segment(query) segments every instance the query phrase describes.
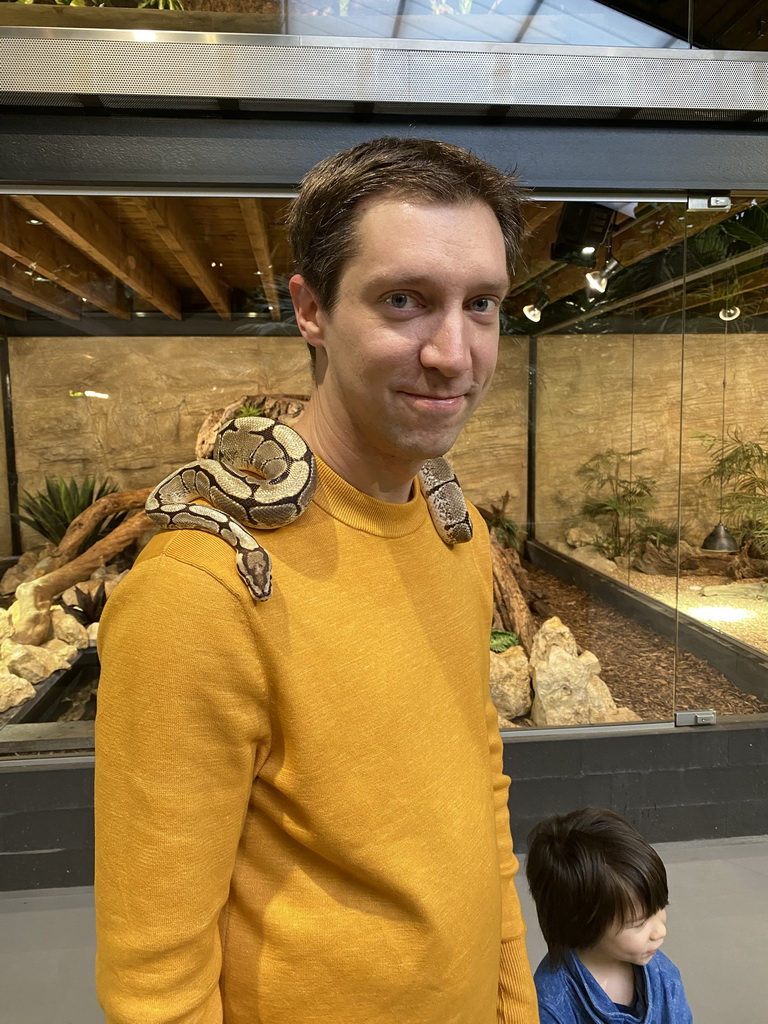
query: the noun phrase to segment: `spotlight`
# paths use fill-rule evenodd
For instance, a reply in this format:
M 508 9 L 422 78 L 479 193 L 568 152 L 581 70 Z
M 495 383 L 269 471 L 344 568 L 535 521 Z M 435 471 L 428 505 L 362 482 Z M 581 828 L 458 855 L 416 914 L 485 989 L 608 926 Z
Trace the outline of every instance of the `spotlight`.
M 601 294 L 605 293 L 610 277 L 614 275 L 621 266 L 615 258 L 610 258 L 601 271 L 594 271 L 590 272 L 585 275 L 588 288 Z
M 523 313 L 527 318 L 535 323 L 540 321 L 542 314 L 542 310 L 535 304 L 529 304 L 523 307 Z
M 597 250 L 604 242 L 614 222 L 616 211 L 602 204 L 591 202 L 565 202 L 558 224 L 556 238 L 551 247 L 551 260 L 564 262 L 591 268 L 595 265 L 594 257 Z
M 740 315 L 741 311 L 738 306 L 727 306 L 719 311 L 718 315 L 721 320 L 728 322 L 737 319 Z

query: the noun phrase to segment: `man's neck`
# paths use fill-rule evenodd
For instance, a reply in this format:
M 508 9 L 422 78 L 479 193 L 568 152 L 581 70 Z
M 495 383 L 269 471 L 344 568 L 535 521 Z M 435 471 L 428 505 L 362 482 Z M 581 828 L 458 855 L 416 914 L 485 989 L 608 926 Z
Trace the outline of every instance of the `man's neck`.
M 311 400 L 293 426 L 304 439 L 315 454 L 321 458 L 332 470 L 360 491 L 378 500 L 394 503 L 406 503 L 411 496 L 413 481 L 424 462 L 405 463 L 380 453 L 362 452 L 353 447 L 318 414 L 316 404 Z

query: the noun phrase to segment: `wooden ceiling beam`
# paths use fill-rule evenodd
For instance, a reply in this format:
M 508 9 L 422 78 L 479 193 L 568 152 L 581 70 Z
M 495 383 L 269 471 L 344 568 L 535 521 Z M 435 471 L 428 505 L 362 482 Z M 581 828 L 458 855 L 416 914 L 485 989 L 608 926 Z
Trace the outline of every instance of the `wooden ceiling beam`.
M 231 293 L 229 288 L 212 269 L 213 261 L 202 254 L 199 243 L 185 223 L 178 201 L 163 197 L 134 199 L 133 203 L 140 210 L 154 230 L 223 320 L 231 320 Z
M 265 295 L 274 321 L 280 321 L 281 315 L 279 294 L 276 285 L 266 223 L 262 206 L 258 198 L 239 198 L 240 210 Z
M 68 320 L 79 320 L 81 312 L 81 301 L 70 293 L 48 280 L 35 280 L 36 277 L 44 277 L 24 269 L 23 265 L 14 262 L 2 253 L 0 257 L 0 288 L 8 292 L 13 296 L 44 311 Z
M 749 205 L 750 201 L 746 200 L 733 205 L 729 211 L 700 212 L 687 210 L 675 204 L 657 211 L 656 223 L 647 217 L 622 230 L 612 242 L 612 254 L 619 262 L 622 267 L 627 267 L 682 241 L 686 234 L 690 237 L 732 216 Z M 539 302 L 542 296 L 546 297 L 547 304 L 552 304 L 584 288 L 587 268 L 562 263 L 558 269 L 545 277 L 541 277 L 523 291 L 515 293 L 514 309 L 521 309 L 526 305 Z M 595 265 L 602 266 L 605 257 L 599 254 Z
M 124 320 L 130 320 L 130 305 L 124 289 L 117 279 L 42 224 L 30 224 L 24 211 L 8 197 L 0 197 L 0 252 L 59 285 L 81 299 L 85 298 L 95 306 Z
M 47 195 L 27 196 L 14 196 L 14 200 L 32 216 L 43 221 L 67 241 L 83 252 L 172 319 L 182 319 L 180 297 L 177 289 L 139 247 L 131 241 L 112 219 L 91 198 Z
M 21 321 L 25 321 L 29 318 L 26 309 L 8 302 L 4 300 L 0 300 L 0 316 L 4 316 L 13 319 Z
M 732 301 L 738 304 L 739 296 L 768 288 L 768 266 L 753 272 L 734 278 L 728 277 L 713 281 L 709 287 L 695 290 L 689 289 L 685 295 L 685 308 L 690 309 L 702 306 Z M 662 304 L 655 298 L 638 303 L 638 308 L 651 307 L 660 312 L 665 312 L 673 308 L 682 309 L 683 295 L 682 289 L 678 289 L 664 296 L 669 300 Z

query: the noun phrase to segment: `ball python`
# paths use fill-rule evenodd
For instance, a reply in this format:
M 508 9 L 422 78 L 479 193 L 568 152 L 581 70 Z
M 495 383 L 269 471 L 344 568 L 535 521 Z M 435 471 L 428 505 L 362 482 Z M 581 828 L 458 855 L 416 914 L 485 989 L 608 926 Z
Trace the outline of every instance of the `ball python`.
M 308 508 L 318 482 L 315 456 L 301 436 L 287 425 L 265 417 L 239 417 L 224 425 L 217 436 L 211 458 L 192 462 L 171 473 L 152 490 L 145 504 L 146 515 L 154 522 L 168 529 L 200 529 L 221 537 L 235 550 L 237 570 L 255 601 L 268 600 L 272 587 L 271 558 L 249 529 L 275 529 L 293 522 Z M 439 536 L 448 545 L 470 541 L 473 527 L 460 486 L 447 460 L 438 458 L 426 462 L 419 474 L 428 509 Z M 209 502 L 211 507 L 194 503 L 201 498 Z

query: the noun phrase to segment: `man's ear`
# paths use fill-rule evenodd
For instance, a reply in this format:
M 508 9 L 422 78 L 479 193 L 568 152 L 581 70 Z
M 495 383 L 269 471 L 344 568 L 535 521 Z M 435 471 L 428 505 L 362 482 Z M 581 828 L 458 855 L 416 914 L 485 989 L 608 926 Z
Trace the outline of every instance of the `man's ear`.
M 302 335 L 307 343 L 315 348 L 324 349 L 324 339 L 325 319 L 314 292 L 301 275 L 297 274 L 289 280 L 289 287 L 294 306 L 298 326 Z

